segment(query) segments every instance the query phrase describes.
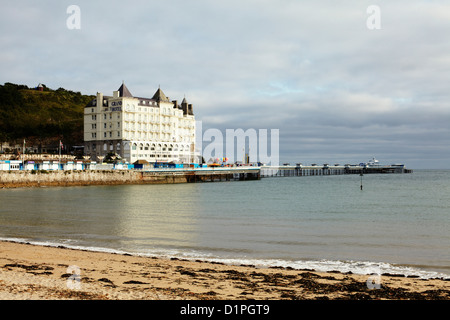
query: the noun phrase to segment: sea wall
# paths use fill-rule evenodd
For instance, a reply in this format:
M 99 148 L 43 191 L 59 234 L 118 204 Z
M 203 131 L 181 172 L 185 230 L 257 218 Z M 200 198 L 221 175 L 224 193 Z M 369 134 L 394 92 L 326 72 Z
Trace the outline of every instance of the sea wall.
M 106 171 L 86 170 L 88 171 L 0 171 L 0 188 L 34 187 L 45 186 L 75 186 L 98 185 L 140 184 L 178 183 L 188 182 L 185 176 L 161 175 L 153 176 L 149 175 L 144 176 L 144 172 L 128 170 Z

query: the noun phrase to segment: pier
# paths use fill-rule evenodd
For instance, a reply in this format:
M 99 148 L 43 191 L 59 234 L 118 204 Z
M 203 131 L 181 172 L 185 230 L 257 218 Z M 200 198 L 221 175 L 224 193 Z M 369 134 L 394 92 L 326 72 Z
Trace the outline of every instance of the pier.
M 201 182 L 239 181 L 250 180 L 260 180 L 261 176 L 260 173 L 261 172 L 260 167 L 208 167 L 204 168 L 186 168 L 180 169 L 176 168 L 170 169 L 161 169 L 147 170 L 142 172 L 142 181 L 168 181 L 172 180 L 175 181 L 192 183 Z
M 286 165 L 280 166 L 261 166 L 261 177 L 278 177 L 301 176 L 317 176 L 332 175 L 355 174 L 369 174 L 406 173 L 412 173 L 411 169 L 405 169 L 403 165 L 378 166 L 352 165 L 343 165 L 345 166 L 336 165 L 332 166 L 328 165 L 319 166 L 315 165 L 305 166 L 300 164 L 295 166 Z

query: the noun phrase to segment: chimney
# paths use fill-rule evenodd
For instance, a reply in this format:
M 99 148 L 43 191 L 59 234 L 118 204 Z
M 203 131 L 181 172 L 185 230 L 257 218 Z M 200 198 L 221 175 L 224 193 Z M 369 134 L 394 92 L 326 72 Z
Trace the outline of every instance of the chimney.
M 181 105 L 183 111 L 183 115 L 186 115 L 188 111 L 188 105 L 185 98 L 182 102 Z
M 102 107 L 103 105 L 103 94 L 99 92 L 97 92 L 97 95 L 96 104 L 98 108 L 99 106 Z

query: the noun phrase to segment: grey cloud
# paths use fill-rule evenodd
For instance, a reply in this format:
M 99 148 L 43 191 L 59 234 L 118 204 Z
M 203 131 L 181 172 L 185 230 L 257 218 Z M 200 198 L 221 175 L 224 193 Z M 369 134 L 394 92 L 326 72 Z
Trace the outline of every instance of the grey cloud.
M 33 85 L 42 82 L 52 87 L 63 87 L 89 94 L 99 91 L 110 94 L 124 79 L 133 94 L 140 96 L 151 96 L 159 84 L 172 99 L 182 99 L 184 95 L 194 106 L 197 118 L 204 121 L 204 127 L 229 128 L 280 128 L 280 159 L 293 162 L 301 158 L 327 162 L 340 161 L 365 161 L 367 157 L 376 156 L 417 167 L 426 166 L 436 167 L 449 166 L 450 154 L 446 147 L 450 138 L 448 127 L 450 116 L 448 85 L 450 81 L 449 37 L 450 5 L 443 1 L 380 2 L 382 30 L 367 30 L 366 23 L 368 2 L 342 1 L 337 2 L 280 0 L 275 2 L 257 0 L 216 2 L 203 0 L 189 1 L 132 1 L 125 4 L 118 1 L 80 1 L 76 3 L 81 7 L 81 30 L 69 30 L 65 27 L 67 1 L 25 1 L 3 4 L 0 22 L 2 51 L 0 55 L 0 83 L 8 81 Z

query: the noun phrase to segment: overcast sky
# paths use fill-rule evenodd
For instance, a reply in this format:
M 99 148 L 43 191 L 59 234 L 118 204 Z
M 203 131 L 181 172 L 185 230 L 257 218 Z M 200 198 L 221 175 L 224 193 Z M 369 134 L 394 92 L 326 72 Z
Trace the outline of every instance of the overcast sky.
M 0 83 L 10 82 L 32 86 L 42 83 L 53 89 L 61 87 L 86 94 L 100 92 L 111 95 L 124 82 L 134 96 L 151 97 L 159 86 L 171 99 L 181 101 L 184 97 L 193 104 L 196 119 L 202 121 L 204 128 L 233 129 L 280 129 L 280 161 L 295 163 L 360 163 L 375 156 L 384 164 L 405 163 L 408 168 L 450 168 L 450 2 L 425 0 L 394 1 L 262 0 L 194 1 L 182 0 L 147 1 L 20 1 L 3 2 L 0 14 Z M 69 29 L 66 23 L 75 21 L 66 8 L 74 4 L 80 8 L 80 29 Z M 380 10 L 379 21 L 374 11 L 366 12 L 370 5 L 377 5 Z M 368 22 L 380 21 L 380 29 L 368 28 Z

